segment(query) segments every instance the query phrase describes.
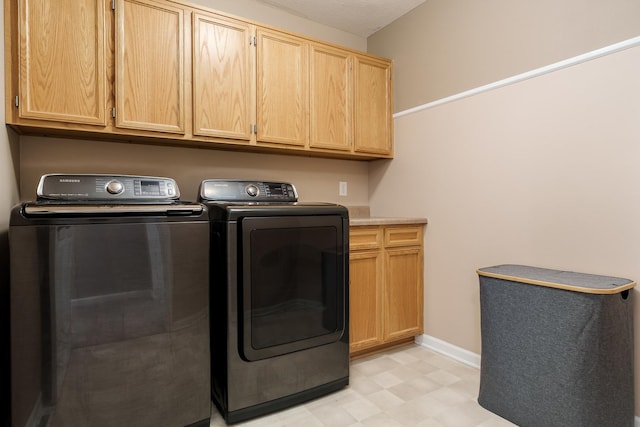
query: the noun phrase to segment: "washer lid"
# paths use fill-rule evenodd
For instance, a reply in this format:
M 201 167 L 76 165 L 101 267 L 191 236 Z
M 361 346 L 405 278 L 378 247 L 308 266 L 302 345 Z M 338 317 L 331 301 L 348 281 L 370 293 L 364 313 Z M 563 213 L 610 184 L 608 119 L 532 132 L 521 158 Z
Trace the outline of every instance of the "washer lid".
M 46 174 L 41 177 L 37 189 L 37 196 L 38 200 L 76 201 L 80 202 L 89 201 L 111 203 L 134 203 L 154 201 L 165 202 L 179 200 L 180 194 L 176 181 L 170 178 L 126 175 L 86 174 Z

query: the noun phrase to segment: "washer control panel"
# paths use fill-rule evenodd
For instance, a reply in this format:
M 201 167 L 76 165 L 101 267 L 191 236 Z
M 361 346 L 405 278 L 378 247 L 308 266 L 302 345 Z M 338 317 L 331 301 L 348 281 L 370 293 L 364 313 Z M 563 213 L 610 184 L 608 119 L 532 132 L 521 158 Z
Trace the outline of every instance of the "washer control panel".
M 209 179 L 201 182 L 199 196 L 200 201 L 236 202 L 296 202 L 298 198 L 297 192 L 294 186 L 289 183 L 235 180 Z
M 100 201 L 121 200 L 138 201 L 151 200 L 165 200 L 169 201 L 178 199 L 180 195 L 176 182 L 172 178 L 125 175 L 81 174 L 48 174 L 42 176 L 38 185 L 37 193 L 38 199 L 80 201 Z

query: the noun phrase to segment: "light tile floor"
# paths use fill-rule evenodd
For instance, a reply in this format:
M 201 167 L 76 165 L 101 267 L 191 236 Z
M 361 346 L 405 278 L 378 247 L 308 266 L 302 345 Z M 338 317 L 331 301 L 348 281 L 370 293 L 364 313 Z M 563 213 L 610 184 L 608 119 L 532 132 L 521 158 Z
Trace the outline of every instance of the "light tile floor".
M 479 382 L 479 370 L 417 345 L 413 345 L 356 360 L 351 363 L 349 386 L 342 390 L 300 405 L 275 413 L 234 425 L 245 427 L 351 427 L 360 426 L 383 427 L 409 426 L 432 427 L 505 427 L 514 425 L 480 406 L 477 402 Z M 215 427 L 227 425 L 214 407 L 210 426 Z

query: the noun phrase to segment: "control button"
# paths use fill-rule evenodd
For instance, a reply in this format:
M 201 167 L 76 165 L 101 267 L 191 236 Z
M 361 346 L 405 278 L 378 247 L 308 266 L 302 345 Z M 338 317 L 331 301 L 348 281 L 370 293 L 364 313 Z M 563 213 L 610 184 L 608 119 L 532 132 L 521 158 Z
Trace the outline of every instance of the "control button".
M 246 187 L 246 192 L 249 196 L 254 197 L 255 197 L 259 194 L 259 190 L 258 187 L 252 184 Z
M 106 184 L 106 189 L 108 193 L 116 195 L 122 193 L 124 190 L 124 186 L 121 182 L 114 180 L 111 181 Z

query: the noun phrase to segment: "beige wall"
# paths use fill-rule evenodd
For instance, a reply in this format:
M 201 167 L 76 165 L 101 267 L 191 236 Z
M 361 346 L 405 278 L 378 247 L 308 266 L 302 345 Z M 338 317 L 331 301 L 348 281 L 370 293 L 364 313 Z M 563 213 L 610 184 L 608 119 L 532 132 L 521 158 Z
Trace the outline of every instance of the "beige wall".
M 425 334 L 479 354 L 481 345 L 477 268 L 512 263 L 622 277 L 640 281 L 640 178 L 638 172 L 640 153 L 640 78 L 640 46 L 512 85 L 395 119 L 396 157 L 393 161 L 377 161 L 370 166 L 370 206 L 375 215 L 427 216 L 425 275 Z M 640 355 L 640 304 L 635 300 L 635 353 Z M 636 393 L 636 414 L 640 414 L 640 393 Z M 635 371 L 640 373 L 640 357 L 636 357 Z M 636 390 L 640 390 L 640 376 L 636 375 Z M 640 298 L 640 291 L 635 289 L 634 298 Z
M 57 139 L 38 137 L 21 137 L 21 195 L 23 199 L 33 199 L 39 176 L 45 173 L 114 173 L 168 176 L 177 180 L 183 200 L 194 200 L 197 196 L 198 185 L 205 178 L 229 178 L 288 181 L 296 185 L 301 201 L 323 201 L 341 203 L 347 205 L 362 205 L 368 202 L 368 164 L 364 162 L 275 155 L 229 152 L 203 149 L 153 146 L 135 144 Z M 340 180 L 348 182 L 348 196 L 338 196 L 338 189 Z
M 371 211 L 376 215 L 427 216 L 425 275 L 425 334 L 480 354 L 479 299 L 476 268 L 505 263 L 517 263 L 624 277 L 640 281 L 640 234 L 636 219 L 640 216 L 640 180 L 637 173 L 637 160 L 640 156 L 640 81 L 640 47 L 635 48 L 512 85 L 394 119 L 396 159 L 371 163 L 369 182 Z M 584 0 L 521 2 L 498 0 L 475 2 L 460 0 L 430 0 L 367 39 L 370 52 L 394 59 L 395 111 L 402 111 L 593 51 L 640 35 L 640 2 L 633 0 L 592 1 Z M 640 354 L 640 305 L 635 301 L 635 353 Z M 636 414 L 640 416 L 640 375 L 636 375 Z M 635 371 L 640 373 L 640 358 L 636 357 Z M 397 191 L 409 182 L 408 191 Z
M 480 1 L 458 0 L 428 0 L 423 4 L 367 39 L 370 53 L 393 58 L 395 66 L 395 110 L 400 111 L 543 66 L 629 38 L 640 35 L 640 2 L 636 0 L 610 0 L 604 1 L 582 0 L 544 0 L 534 1 L 490 0 Z

